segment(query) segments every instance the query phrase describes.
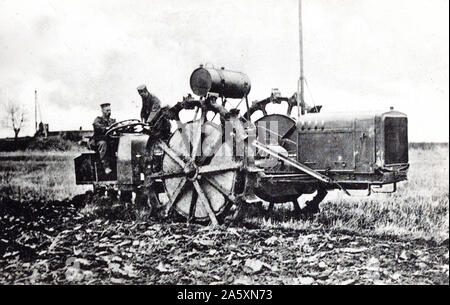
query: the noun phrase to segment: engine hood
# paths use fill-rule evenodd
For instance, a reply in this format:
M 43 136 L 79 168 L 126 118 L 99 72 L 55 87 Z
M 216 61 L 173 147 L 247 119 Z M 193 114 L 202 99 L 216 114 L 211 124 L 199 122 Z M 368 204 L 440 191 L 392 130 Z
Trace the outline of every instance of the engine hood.
M 374 111 L 372 112 L 347 112 L 325 113 L 316 113 L 306 114 L 297 119 L 297 127 L 299 131 L 303 131 L 307 130 L 316 129 L 314 130 L 320 129 L 324 130 L 331 129 L 335 130 L 337 128 L 351 128 L 356 120 L 361 121 L 374 120 L 378 118 L 383 119 L 388 116 L 391 117 L 406 117 L 406 114 L 396 111 L 390 111 L 386 112 L 380 111 Z

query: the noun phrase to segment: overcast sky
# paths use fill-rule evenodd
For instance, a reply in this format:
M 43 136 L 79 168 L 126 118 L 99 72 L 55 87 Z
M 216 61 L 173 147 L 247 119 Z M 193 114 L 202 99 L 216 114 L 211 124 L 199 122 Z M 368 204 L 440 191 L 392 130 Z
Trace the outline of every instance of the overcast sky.
M 34 133 L 34 90 L 38 89 L 38 98 L 43 120 L 50 124 L 50 130 L 91 128 L 93 119 L 99 114 L 99 103 L 112 102 L 113 116 L 119 120 L 138 117 L 141 102 L 135 88 L 143 82 L 166 104 L 173 105 L 189 92 L 189 78 L 192 71 L 202 62 L 245 72 L 252 81 L 251 101 L 268 97 L 272 88 L 279 88 L 283 95 L 290 96 L 295 92 L 299 75 L 298 6 L 297 0 L 108 0 L 36 0 L 32 1 L 0 0 L 0 105 L 11 99 L 27 108 L 29 123 L 21 136 Z M 307 102 L 323 105 L 323 112 L 377 110 L 388 110 L 391 105 L 409 116 L 409 137 L 411 141 L 449 141 L 449 0 L 303 0 L 305 74 L 311 91 L 306 94 Z M 13 136 L 13 131 L 0 129 L 0 137 Z

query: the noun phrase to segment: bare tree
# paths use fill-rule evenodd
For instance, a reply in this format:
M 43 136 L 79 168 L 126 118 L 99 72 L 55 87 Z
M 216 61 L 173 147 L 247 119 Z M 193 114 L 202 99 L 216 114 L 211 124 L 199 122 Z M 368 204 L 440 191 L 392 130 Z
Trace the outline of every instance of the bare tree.
M 15 139 L 17 139 L 20 131 L 24 125 L 26 121 L 26 118 L 25 111 L 22 107 L 17 105 L 17 104 L 11 102 L 5 106 L 6 109 L 5 116 L 3 119 L 3 123 L 4 127 L 13 129 L 15 135 Z

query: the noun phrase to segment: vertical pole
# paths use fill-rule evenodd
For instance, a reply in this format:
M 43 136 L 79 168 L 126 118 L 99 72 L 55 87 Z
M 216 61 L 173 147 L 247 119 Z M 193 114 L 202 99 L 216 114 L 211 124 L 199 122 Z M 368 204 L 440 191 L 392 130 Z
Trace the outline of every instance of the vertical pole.
M 248 123 L 249 122 L 251 121 L 250 118 L 250 108 L 248 99 L 248 95 L 245 95 L 245 99 L 247 111 L 247 113 L 246 111 L 247 115 L 246 119 Z
M 38 129 L 37 126 L 37 90 L 35 90 L 35 131 L 36 133 Z
M 299 41 L 300 63 L 300 76 L 299 80 L 297 96 L 298 116 L 299 117 L 304 114 L 304 110 L 303 106 L 304 100 L 304 77 L 303 56 L 303 43 L 302 22 L 302 0 L 299 0 Z

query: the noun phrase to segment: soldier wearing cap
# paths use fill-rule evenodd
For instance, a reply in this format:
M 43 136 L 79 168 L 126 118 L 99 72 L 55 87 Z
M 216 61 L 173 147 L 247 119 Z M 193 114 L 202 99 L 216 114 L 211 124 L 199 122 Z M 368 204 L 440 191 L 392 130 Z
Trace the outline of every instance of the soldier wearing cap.
M 154 95 L 151 94 L 147 89 L 146 85 L 141 85 L 137 87 L 138 94 L 141 96 L 142 100 L 142 106 L 140 115 L 142 122 L 147 123 L 151 122 L 154 118 L 155 116 L 161 108 L 161 103 L 159 99 Z
M 105 134 L 107 130 L 110 126 L 117 121 L 109 116 L 111 116 L 111 110 L 110 103 L 101 103 L 102 116 L 96 117 L 93 123 L 94 134 L 90 141 L 90 147 L 98 152 L 104 169 L 106 174 L 112 173 L 110 162 L 109 150 L 111 145 L 110 140 Z

